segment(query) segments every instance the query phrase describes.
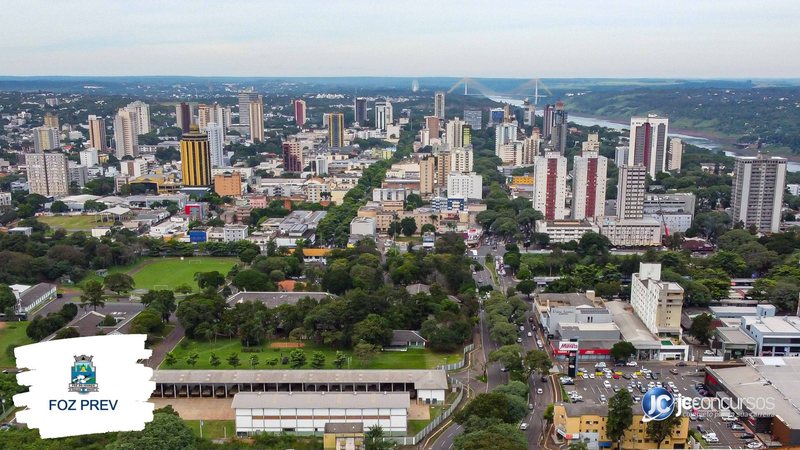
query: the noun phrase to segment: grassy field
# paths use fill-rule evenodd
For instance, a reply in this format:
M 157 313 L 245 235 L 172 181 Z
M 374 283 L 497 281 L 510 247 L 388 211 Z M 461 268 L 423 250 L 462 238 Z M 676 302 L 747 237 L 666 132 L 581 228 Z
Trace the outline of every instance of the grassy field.
M 60 216 L 42 216 L 35 218 L 40 222 L 44 223 L 55 229 L 62 228 L 68 231 L 85 231 L 100 226 L 107 226 L 113 224 L 113 222 L 107 222 L 105 223 L 97 221 L 99 216 L 95 215 L 64 215 Z
M 413 436 L 421 431 L 445 410 L 445 406 L 430 406 L 430 420 L 407 420 L 407 436 Z M 449 404 L 446 406 L 449 407 Z
M 205 420 L 203 427 L 203 438 L 206 439 L 222 439 L 220 438 L 235 436 L 235 420 Z M 196 436 L 200 436 L 200 420 L 185 420 L 186 424 L 190 427 Z
M 280 363 L 281 356 L 288 356 L 292 349 L 282 349 L 270 348 L 268 343 L 261 346 L 261 351 L 256 353 L 244 353 L 238 339 L 222 339 L 215 342 L 201 342 L 185 339 L 186 345 L 182 342 L 172 352 L 177 361 L 171 366 L 162 364 L 161 368 L 178 369 L 215 369 L 210 363 L 210 357 L 213 352 L 222 362 L 216 369 L 234 369 L 227 362 L 228 357 L 234 353 L 238 353 L 241 364 L 240 369 L 252 368 L 250 364 L 250 356 L 258 355 L 259 363 L 254 369 L 292 369 L 288 364 L 284 365 Z M 462 359 L 462 354 L 439 354 L 426 349 L 417 349 L 404 352 L 380 352 L 364 366 L 352 354 L 348 349 L 342 352 L 351 358 L 349 367 L 355 369 L 359 368 L 376 369 L 429 369 L 441 364 L 458 362 Z M 326 347 L 309 344 L 302 348 L 306 352 L 307 363 L 300 369 L 310 369 L 311 358 L 312 352 L 319 351 L 325 355 L 325 369 L 335 369 L 333 362 L 335 358 L 336 350 Z M 194 367 L 187 364 L 186 359 L 194 353 L 198 353 L 198 359 Z M 267 364 L 268 360 L 279 358 L 279 364 L 272 366 Z M 349 368 L 346 364 L 343 368 Z
M 136 289 L 172 289 L 182 284 L 187 284 L 196 290 L 199 290 L 193 277 L 196 272 L 218 271 L 224 275 L 240 260 L 236 258 L 220 257 L 187 257 L 182 260 L 178 257 L 173 257 L 159 258 L 143 258 L 131 265 L 110 268 L 108 274 L 122 272 L 127 273 L 133 277 Z M 96 274 L 91 274 L 81 281 L 81 285 L 90 280 L 102 280 Z
M 33 343 L 31 339 L 27 337 L 26 332 L 28 322 L 3 322 L 0 326 L 0 368 L 9 368 L 15 366 L 15 360 L 13 356 L 8 354 L 7 350 L 11 345 L 20 346 Z

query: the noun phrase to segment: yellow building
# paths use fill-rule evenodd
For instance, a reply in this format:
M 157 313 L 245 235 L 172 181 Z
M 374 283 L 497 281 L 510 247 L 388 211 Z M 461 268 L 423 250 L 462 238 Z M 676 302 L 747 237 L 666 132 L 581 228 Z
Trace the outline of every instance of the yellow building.
M 514 176 L 513 175 L 511 184 L 514 185 L 533 185 L 534 181 L 533 177 L 531 176 Z
M 323 446 L 324 450 L 365 450 L 363 423 L 342 423 L 330 422 L 325 424 L 323 439 Z
M 207 186 L 211 185 L 211 168 L 210 151 L 206 133 L 201 133 L 196 125 L 192 125 L 188 133 L 183 134 L 180 142 L 182 169 L 182 180 L 184 186 L 191 187 Z
M 242 195 L 242 185 L 241 176 L 238 171 L 231 172 L 233 173 L 226 172 L 222 174 L 218 174 L 214 176 L 214 191 L 220 196 L 226 196 L 237 197 Z
M 60 129 L 58 116 L 51 113 L 46 113 L 44 116 L 44 125 L 45 127 L 49 127 L 57 129 L 57 130 Z
M 586 442 L 589 448 L 616 448 L 616 442 L 611 442 L 606 433 L 606 423 L 608 412 L 608 405 L 602 405 L 586 403 L 556 403 L 554 407 L 554 426 L 557 438 L 566 445 L 575 442 Z M 647 437 L 647 424 L 642 422 L 643 415 L 639 403 L 634 403 L 633 418 L 632 426 L 626 431 L 621 443 L 621 448 L 627 450 L 649 450 L 656 447 L 663 449 L 686 448 L 688 436 L 689 420 L 687 416 L 683 416 L 681 424 L 674 430 L 672 435 L 659 444 L 651 441 Z

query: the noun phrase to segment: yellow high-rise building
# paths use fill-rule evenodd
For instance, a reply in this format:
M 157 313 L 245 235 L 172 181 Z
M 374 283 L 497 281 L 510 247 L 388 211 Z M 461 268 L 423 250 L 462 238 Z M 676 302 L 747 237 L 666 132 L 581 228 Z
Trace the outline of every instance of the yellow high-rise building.
M 344 147 L 344 113 L 330 113 L 328 121 L 328 147 L 334 148 L 335 147 Z
M 59 120 L 57 115 L 50 113 L 46 113 L 44 116 L 44 126 L 59 129 Z
M 197 125 L 191 125 L 189 132 L 182 135 L 180 143 L 182 168 L 182 173 L 183 185 L 190 187 L 208 186 L 212 184 L 211 173 L 211 162 L 209 144 L 206 133 L 201 133 Z

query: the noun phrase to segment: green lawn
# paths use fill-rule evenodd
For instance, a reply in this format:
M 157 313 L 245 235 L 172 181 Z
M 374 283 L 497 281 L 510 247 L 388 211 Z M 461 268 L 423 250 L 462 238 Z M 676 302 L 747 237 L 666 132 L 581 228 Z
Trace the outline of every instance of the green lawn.
M 237 258 L 225 257 L 186 257 L 182 260 L 178 257 L 142 258 L 135 263 L 127 266 L 112 267 L 108 270 L 109 274 L 121 272 L 131 274 L 134 280 L 136 289 L 172 289 L 182 284 L 187 284 L 196 290 L 199 290 L 193 277 L 196 272 L 218 271 L 225 276 L 234 265 L 240 262 Z M 81 281 L 81 284 L 91 280 L 102 280 L 96 275 L 92 273 Z
M 37 217 L 37 220 L 48 225 L 54 229 L 62 228 L 68 231 L 84 231 L 101 226 L 109 226 L 113 224 L 113 222 L 98 222 L 98 215 L 63 215 L 61 216 L 43 216 Z
M 240 369 L 252 368 L 250 364 L 250 356 L 258 355 L 259 363 L 254 369 L 292 369 L 288 364 L 284 365 L 280 363 L 281 356 L 288 356 L 292 349 L 282 349 L 270 348 L 268 343 L 261 346 L 261 351 L 254 353 L 244 353 L 238 339 L 219 339 L 215 342 L 200 342 L 184 338 L 184 342 L 178 345 L 172 352 L 176 359 L 176 363 L 171 366 L 161 365 L 164 369 L 215 369 L 210 363 L 210 357 L 213 352 L 222 362 L 216 369 L 232 369 L 227 360 L 231 354 L 238 353 L 241 364 Z M 441 364 L 460 361 L 462 357 L 461 353 L 452 354 L 438 354 L 426 349 L 419 349 L 403 352 L 381 352 L 363 367 L 369 369 L 429 369 Z M 325 369 L 335 369 L 333 362 L 335 358 L 336 350 L 323 346 L 308 344 L 302 349 L 306 352 L 307 363 L 300 369 L 310 369 L 311 358 L 312 352 L 319 351 L 325 355 Z M 193 353 L 197 353 L 199 357 L 194 367 L 190 366 L 185 360 Z M 350 369 L 362 368 L 362 363 L 353 357 L 350 361 Z M 276 365 L 269 365 L 267 362 L 276 358 L 280 361 Z M 343 350 L 347 356 L 352 356 L 352 352 L 348 350 Z M 343 368 L 348 369 L 347 363 Z
M 203 439 L 215 439 L 235 436 L 235 420 L 204 420 L 203 429 Z M 186 424 L 190 427 L 196 436 L 200 436 L 200 420 L 185 420 Z
M 5 322 L 3 327 L 0 331 L 0 367 L 5 368 L 15 367 L 15 359 L 12 352 L 11 354 L 7 351 L 10 346 L 20 346 L 32 343 L 34 342 L 26 336 L 26 330 L 29 322 Z

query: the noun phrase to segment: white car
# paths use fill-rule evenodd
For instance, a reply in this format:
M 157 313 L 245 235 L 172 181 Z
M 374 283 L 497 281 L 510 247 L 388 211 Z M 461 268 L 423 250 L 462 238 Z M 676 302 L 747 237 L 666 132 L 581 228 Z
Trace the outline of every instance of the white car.
M 707 443 L 719 443 L 719 440 L 717 436 L 710 436 L 705 439 Z M 751 448 L 759 448 L 757 447 L 748 447 Z
M 634 361 L 630 361 L 626 363 L 626 366 L 631 367 L 636 367 L 637 365 L 638 364 Z
M 721 415 L 721 420 L 725 422 L 734 422 L 738 420 L 734 415 L 729 414 L 727 415 Z
M 538 394 L 543 394 L 543 390 L 542 388 L 538 388 L 536 392 Z
M 763 444 L 757 441 L 755 441 L 748 444 L 747 443 L 747 448 L 752 449 L 757 449 L 763 447 Z
M 715 353 L 713 350 L 705 350 L 704 353 L 704 355 L 712 356 L 716 354 Z
M 603 394 L 601 394 L 599 398 L 601 403 L 605 403 L 606 401 L 606 396 Z
M 528 331 L 530 332 L 527 332 L 527 336 L 530 337 L 534 336 L 533 335 L 532 332 Z
M 596 377 L 597 376 L 593 373 L 589 373 L 589 378 L 591 379 L 595 379 Z
M 603 382 L 603 384 L 606 389 L 610 389 L 611 387 L 611 385 L 609 381 L 607 380 Z
M 523 423 L 520 424 L 519 428 L 522 432 L 523 431 L 527 430 L 528 426 L 528 424 L 523 422 Z
M 604 368 L 606 367 L 606 363 L 604 362 L 600 362 L 595 364 L 595 368 Z

